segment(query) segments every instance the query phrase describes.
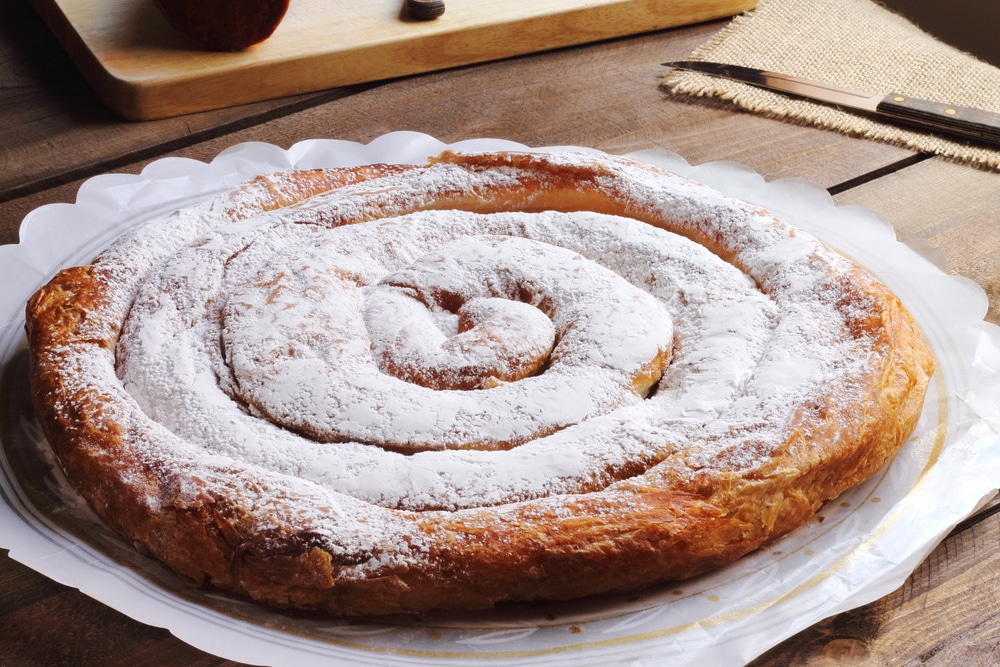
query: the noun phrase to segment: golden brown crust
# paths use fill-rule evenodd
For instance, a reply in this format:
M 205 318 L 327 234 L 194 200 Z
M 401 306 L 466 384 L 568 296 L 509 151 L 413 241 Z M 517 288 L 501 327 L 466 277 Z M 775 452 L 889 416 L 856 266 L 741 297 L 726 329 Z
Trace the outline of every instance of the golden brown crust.
M 27 308 L 33 394 L 39 420 L 66 473 L 102 518 L 122 534 L 196 583 L 214 585 L 270 604 L 342 614 L 380 614 L 431 609 L 488 607 L 502 600 L 564 599 L 691 577 L 728 563 L 809 520 L 823 503 L 867 478 L 892 458 L 915 427 L 934 362 L 912 318 L 889 290 L 858 268 L 849 269 L 840 306 L 855 337 L 869 341 L 871 357 L 862 374 L 848 378 L 852 386 L 831 386 L 824 399 L 798 407 L 783 443 L 759 443 L 764 455 L 752 466 L 732 467 L 725 447 L 695 469 L 684 450 L 667 455 L 650 469 L 639 467 L 601 491 L 455 511 L 385 511 L 406 528 L 384 538 L 405 540 L 415 560 L 372 566 L 384 549 L 378 543 L 353 551 L 328 535 L 351 510 L 350 501 L 324 525 L 299 519 L 300 506 L 322 504 L 323 497 L 299 497 L 278 478 L 235 464 L 220 466 L 177 458 L 167 467 L 155 454 L 163 442 L 196 458 L 197 453 L 156 433 L 150 422 L 128 406 L 131 399 L 120 386 L 80 377 L 74 355 L 84 349 L 112 370 L 124 303 L 118 293 L 121 272 L 99 259 L 91 266 L 64 270 L 32 297 Z M 663 227 L 676 227 L 672 218 L 601 183 L 610 173 L 601 161 L 555 166 L 532 154 L 439 157 L 473 171 L 514 167 L 531 175 L 490 193 L 442 191 L 414 208 L 591 210 L 625 216 Z M 294 204 L 317 193 L 410 169 L 380 166 L 292 173 L 259 180 L 239 190 L 240 204 L 218 208 L 226 220 Z M 708 227 L 677 230 L 735 262 L 730 242 Z M 752 448 L 744 439 L 732 447 Z

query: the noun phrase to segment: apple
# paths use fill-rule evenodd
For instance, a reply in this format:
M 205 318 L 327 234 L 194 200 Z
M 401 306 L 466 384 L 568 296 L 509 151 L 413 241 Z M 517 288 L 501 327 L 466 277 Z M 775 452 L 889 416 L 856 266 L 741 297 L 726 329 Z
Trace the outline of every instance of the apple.
M 188 39 L 203 49 L 218 51 L 241 51 L 270 37 L 281 22 L 288 8 L 290 0 L 152 0 L 169 24 Z

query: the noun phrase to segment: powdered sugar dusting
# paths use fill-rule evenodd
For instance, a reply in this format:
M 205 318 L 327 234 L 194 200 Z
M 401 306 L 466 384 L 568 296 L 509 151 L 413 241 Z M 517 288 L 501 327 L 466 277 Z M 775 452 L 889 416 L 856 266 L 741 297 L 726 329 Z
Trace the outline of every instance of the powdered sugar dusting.
M 768 297 L 745 275 L 689 239 L 625 218 L 587 213 L 511 213 L 484 215 L 455 211 L 429 211 L 345 226 L 314 226 L 315 215 L 354 216 L 367 201 L 345 193 L 339 198 L 260 218 L 255 225 L 221 226 L 172 256 L 143 286 L 121 340 L 129 361 L 120 368 L 125 385 L 150 415 L 177 433 L 213 451 L 275 469 L 388 507 L 468 507 L 588 489 L 609 470 L 654 465 L 672 450 L 661 443 L 682 443 L 700 433 L 746 429 L 762 440 L 761 427 L 777 432 L 806 392 L 819 393 L 843 364 L 843 332 L 829 329 L 831 304 L 816 304 L 813 291 L 803 304 L 786 301 L 785 293 L 804 292 L 801 283 Z M 367 332 L 366 305 L 385 289 L 403 289 L 428 312 L 441 312 L 440 295 L 520 299 L 544 305 L 561 341 L 546 372 L 483 390 L 434 390 L 388 375 L 379 365 L 379 340 L 398 341 L 400 333 Z M 673 344 L 672 320 L 677 323 L 677 351 L 654 397 L 645 399 L 631 391 L 629 381 L 642 365 Z M 784 236 L 759 259 L 795 268 L 818 249 L 808 238 Z M 624 438 L 618 424 L 624 419 L 636 430 L 661 433 L 658 448 Z M 709 210 L 700 192 L 690 192 L 694 211 Z M 799 282 L 814 281 L 819 274 L 811 267 Z
M 290 208 L 261 213 L 249 192 L 243 214 L 238 199 L 198 206 L 141 228 L 94 262 L 106 277 L 111 307 L 120 310 L 123 324 L 116 352 L 117 386 L 134 410 L 135 446 L 159 466 L 173 460 L 182 497 L 193 497 L 217 483 L 249 489 L 271 479 L 288 497 L 266 500 L 263 514 L 322 534 L 330 549 L 366 553 L 358 572 L 421 559 L 425 544 L 410 512 L 446 511 L 469 517 L 513 502 L 645 483 L 665 474 L 716 467 L 745 471 L 763 464 L 803 406 L 824 397 L 831 386 L 846 388 L 867 368 L 871 342 L 852 334 L 851 318 L 864 318 L 864 304 L 846 299 L 842 279 L 852 266 L 813 239 L 748 206 L 688 180 L 603 158 L 587 186 L 624 202 L 623 215 L 539 208 L 547 184 L 500 212 L 476 213 L 506 188 L 521 188 L 527 176 L 514 166 L 483 170 L 445 163 L 340 188 Z M 563 154 L 548 158 L 563 167 L 590 169 L 594 157 Z M 68 363 L 92 366 L 80 374 L 94 378 L 108 361 L 70 354 Z M 443 343 L 467 331 L 448 359 L 438 359 Z M 501 334 L 476 331 L 477 321 L 500 321 Z M 470 197 L 476 200 L 461 210 L 439 204 Z M 425 387 L 424 376 L 443 377 L 446 388 Z M 672 232 L 647 223 L 667 217 Z

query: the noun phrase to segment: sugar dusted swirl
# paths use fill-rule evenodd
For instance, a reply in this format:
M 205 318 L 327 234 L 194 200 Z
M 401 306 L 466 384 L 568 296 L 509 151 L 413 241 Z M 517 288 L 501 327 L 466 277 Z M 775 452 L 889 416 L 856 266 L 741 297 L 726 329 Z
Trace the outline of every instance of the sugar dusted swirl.
M 504 600 L 569 598 L 688 577 L 724 564 L 805 522 L 824 502 L 869 476 L 898 450 L 917 421 L 932 364 L 910 317 L 887 288 L 815 240 L 749 205 L 648 165 L 609 156 L 503 153 L 441 156 L 426 167 L 379 166 L 280 174 L 257 180 L 226 196 L 142 227 L 87 266 L 65 271 L 33 298 L 28 310 L 34 393 L 41 423 L 70 477 L 103 518 L 183 575 L 277 605 L 358 615 L 488 606 Z
M 274 422 L 323 442 L 365 442 L 408 453 L 446 449 L 506 449 L 642 399 L 663 372 L 673 341 L 670 317 L 654 298 L 610 271 L 576 253 L 549 244 L 512 236 L 481 236 L 479 230 L 517 234 L 520 226 L 515 217 L 506 225 L 490 224 L 490 217 L 437 213 L 368 224 L 375 228 L 361 232 L 362 225 L 346 225 L 282 245 L 280 261 L 269 245 L 247 260 L 254 268 L 245 268 L 242 255 L 228 261 L 231 276 L 212 286 L 212 301 L 224 301 L 221 317 L 201 312 L 177 312 L 181 320 L 206 316 L 222 325 L 203 334 L 210 340 L 222 340 L 228 363 L 218 374 L 232 371 L 234 394 Z M 150 339 L 161 341 L 170 335 L 163 317 L 142 317 L 147 326 L 123 340 L 131 350 Z M 170 362 L 177 350 L 168 350 L 162 363 L 151 363 L 145 354 L 129 366 L 128 380 Z M 158 312 L 164 292 L 158 280 L 146 285 L 148 312 Z M 460 331 L 458 321 L 478 312 L 484 321 Z M 505 325 L 506 337 L 490 330 L 491 319 Z M 522 370 L 512 368 L 520 361 L 530 362 Z M 220 242 L 225 257 L 233 250 Z M 177 377 L 178 388 L 191 384 Z

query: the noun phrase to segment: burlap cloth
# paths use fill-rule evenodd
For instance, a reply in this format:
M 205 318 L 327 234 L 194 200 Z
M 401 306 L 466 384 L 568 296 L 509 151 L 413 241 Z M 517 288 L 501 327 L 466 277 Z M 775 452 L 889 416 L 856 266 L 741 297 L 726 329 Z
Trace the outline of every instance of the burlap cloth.
M 932 37 L 902 17 L 869 0 L 760 0 L 755 10 L 738 16 L 712 39 L 691 54 L 690 59 L 741 65 L 810 78 L 873 93 L 899 92 L 924 99 L 1000 112 L 1000 70 Z M 938 155 L 985 168 L 1000 169 L 1000 150 L 990 150 L 898 128 L 828 106 L 795 99 L 743 84 L 696 73 L 673 71 L 664 76 L 663 86 L 675 95 L 714 96 L 728 100 L 745 109 L 775 118 L 792 120 Z

